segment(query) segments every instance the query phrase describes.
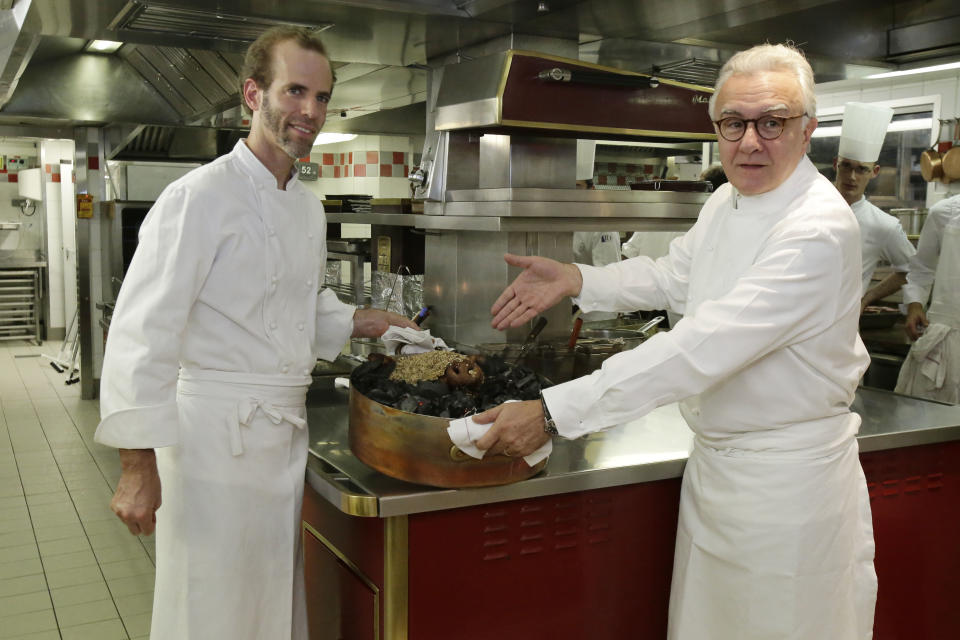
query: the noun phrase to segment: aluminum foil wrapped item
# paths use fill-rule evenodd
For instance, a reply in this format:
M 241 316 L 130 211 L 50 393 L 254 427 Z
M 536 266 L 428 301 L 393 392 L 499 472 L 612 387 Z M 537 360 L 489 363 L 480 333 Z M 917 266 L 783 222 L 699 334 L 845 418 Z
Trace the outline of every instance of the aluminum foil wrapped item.
M 411 317 L 415 315 L 423 306 L 423 274 L 406 274 L 381 271 L 372 271 L 371 276 L 371 304 L 374 308 L 383 309 Z
M 328 260 L 326 264 L 325 273 L 325 279 L 324 281 L 326 285 L 338 285 L 342 284 L 341 265 L 340 261 L 332 260 Z

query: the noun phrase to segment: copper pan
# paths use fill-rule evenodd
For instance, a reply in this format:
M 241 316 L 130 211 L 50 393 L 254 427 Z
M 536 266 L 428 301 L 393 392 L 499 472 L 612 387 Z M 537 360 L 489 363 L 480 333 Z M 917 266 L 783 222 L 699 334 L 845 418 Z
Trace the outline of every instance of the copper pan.
M 452 443 L 447 432 L 449 419 L 405 412 L 372 400 L 351 387 L 350 398 L 349 444 L 355 456 L 369 466 L 389 476 L 410 482 L 446 488 L 482 487 L 506 484 L 526 479 L 540 472 L 548 464 L 546 459 L 531 468 L 522 458 L 494 455 L 478 460 L 464 453 Z
M 921 175 L 925 181 L 930 182 L 941 178 L 943 174 L 942 159 L 940 153 L 933 147 L 921 152 Z
M 949 182 L 949 181 L 960 180 L 960 145 L 960 121 L 955 125 L 954 135 L 952 141 L 952 147 L 945 152 L 941 159 L 941 164 L 944 181 Z

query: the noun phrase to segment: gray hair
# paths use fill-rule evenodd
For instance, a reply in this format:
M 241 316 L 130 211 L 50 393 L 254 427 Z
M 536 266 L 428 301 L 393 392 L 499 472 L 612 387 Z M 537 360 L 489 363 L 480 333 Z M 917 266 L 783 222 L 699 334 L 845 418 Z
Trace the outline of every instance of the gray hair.
M 788 42 L 788 44 L 761 44 L 735 54 L 721 68 L 715 88 L 709 102 L 709 112 L 711 119 L 717 119 L 716 109 L 716 100 L 722 86 L 733 74 L 749 74 L 767 71 L 783 71 L 791 73 L 795 76 L 800 87 L 805 113 L 811 118 L 816 116 L 816 102 L 814 76 L 810 65 L 800 50 Z

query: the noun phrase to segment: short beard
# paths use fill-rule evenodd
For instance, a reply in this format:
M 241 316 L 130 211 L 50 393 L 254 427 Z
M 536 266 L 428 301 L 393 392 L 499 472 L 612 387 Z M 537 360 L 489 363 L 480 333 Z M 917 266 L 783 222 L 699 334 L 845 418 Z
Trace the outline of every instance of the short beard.
M 264 93 L 263 101 L 261 105 L 261 110 L 265 125 L 273 133 L 279 147 L 289 156 L 294 160 L 308 156 L 313 145 L 313 141 L 295 141 L 290 138 L 284 125 L 282 116 L 271 105 L 268 94 Z

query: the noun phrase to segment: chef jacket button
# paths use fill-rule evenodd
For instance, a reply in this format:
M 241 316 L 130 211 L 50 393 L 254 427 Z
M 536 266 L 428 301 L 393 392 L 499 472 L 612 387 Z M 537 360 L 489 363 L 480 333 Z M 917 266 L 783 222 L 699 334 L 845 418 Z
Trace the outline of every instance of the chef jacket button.
M 289 366 L 285 365 L 284 364 L 281 368 L 281 372 L 283 373 L 287 373 L 289 370 Z
M 301 331 L 304 329 L 304 322 L 303 324 L 302 322 L 297 324 L 297 329 Z
M 276 283 L 278 279 L 276 275 L 272 275 L 274 276 L 271 276 L 271 282 Z
M 313 280 L 311 279 L 312 280 L 307 280 L 306 285 L 308 287 L 313 285 Z
M 275 235 L 275 232 L 274 227 L 270 226 L 267 232 L 269 237 L 270 235 L 271 237 Z
M 304 369 L 303 370 L 303 375 L 311 375 L 312 371 L 310 370 L 312 369 L 306 368 Z
M 311 239 L 314 237 L 312 233 L 308 233 L 307 236 L 310 240 Z
M 277 327 L 277 326 L 276 322 L 270 322 L 269 326 L 271 330 L 272 329 L 276 329 Z

